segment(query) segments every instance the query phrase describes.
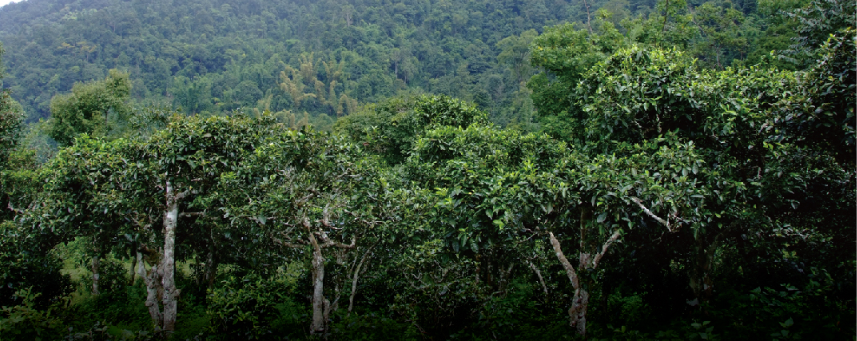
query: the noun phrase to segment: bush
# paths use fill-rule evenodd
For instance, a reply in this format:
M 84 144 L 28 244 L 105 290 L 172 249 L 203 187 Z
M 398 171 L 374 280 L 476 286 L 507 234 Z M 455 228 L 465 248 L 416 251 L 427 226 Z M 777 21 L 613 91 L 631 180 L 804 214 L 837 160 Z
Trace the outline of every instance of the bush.
M 55 254 L 49 251 L 42 251 L 41 234 L 33 233 L 10 221 L 0 222 L 0 264 L 4 264 L 0 269 L 0 306 L 14 306 L 22 304 L 25 296 L 18 295 L 18 291 L 25 288 L 39 294 L 33 296 L 31 304 L 36 308 L 42 309 L 57 301 L 59 297 L 65 296 L 73 290 L 72 284 L 69 276 L 61 274 L 62 262 Z
M 210 319 L 210 326 L 207 332 L 209 338 L 216 340 L 229 340 L 233 339 L 256 340 L 291 338 L 304 336 L 305 323 L 308 319 L 307 306 L 296 303 L 292 298 L 296 277 L 285 271 L 277 271 L 270 279 L 252 272 L 242 276 L 227 270 L 225 277 L 215 289 L 209 291 L 207 312 Z
M 42 311 L 35 308 L 35 303 L 40 294 L 34 293 L 31 287 L 16 291 L 14 297 L 22 301 L 22 305 L 10 306 L 4 306 L 0 312 L 0 335 L 2 335 L 2 340 L 30 340 L 37 339 L 54 340 L 59 338 L 64 329 L 62 321 L 53 314 L 56 308 L 52 307 L 46 311 Z
M 129 280 L 128 275 L 129 271 L 125 269 L 124 265 L 120 261 L 108 256 L 100 260 L 99 269 L 99 292 L 103 294 L 120 290 L 125 288 L 128 284 Z M 92 277 L 91 272 L 80 278 L 80 282 L 83 287 L 89 289 L 92 287 Z

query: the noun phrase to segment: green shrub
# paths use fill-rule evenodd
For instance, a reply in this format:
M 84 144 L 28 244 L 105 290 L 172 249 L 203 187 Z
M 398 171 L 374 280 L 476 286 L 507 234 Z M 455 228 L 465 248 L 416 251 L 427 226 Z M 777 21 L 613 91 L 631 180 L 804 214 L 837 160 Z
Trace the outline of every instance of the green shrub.
M 0 312 L 0 340 L 53 340 L 57 339 L 62 335 L 64 328 L 62 321 L 56 315 L 56 306 L 52 307 L 46 310 L 40 310 L 36 309 L 36 300 L 41 294 L 33 292 L 31 287 L 16 291 L 15 298 L 22 301 L 22 305 L 10 306 L 4 306 Z
M 0 306 L 15 306 L 25 303 L 21 300 L 26 296 L 17 295 L 18 291 L 25 288 L 39 294 L 34 296 L 31 303 L 34 307 L 42 309 L 57 301 L 59 297 L 65 296 L 73 290 L 72 284 L 69 277 L 60 273 L 62 262 L 53 252 L 45 251 L 39 251 L 42 246 L 44 236 L 38 233 L 34 233 L 10 221 L 0 222 L 0 264 L 4 264 L 0 268 Z
M 286 271 L 277 271 L 270 279 L 253 272 L 243 275 L 227 274 L 217 287 L 209 291 L 207 312 L 210 319 L 210 325 L 206 332 L 208 339 L 219 340 L 230 340 L 234 339 L 253 340 L 281 339 L 287 337 L 291 338 L 303 336 L 308 314 L 306 306 L 293 301 L 291 295 L 294 290 L 295 278 Z

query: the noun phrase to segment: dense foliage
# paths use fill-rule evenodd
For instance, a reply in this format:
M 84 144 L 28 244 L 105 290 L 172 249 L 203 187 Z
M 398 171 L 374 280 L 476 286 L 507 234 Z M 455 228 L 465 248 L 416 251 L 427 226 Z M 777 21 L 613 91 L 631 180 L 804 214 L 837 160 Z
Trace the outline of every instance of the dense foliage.
M 11 93 L 0 92 L 0 340 L 301 339 L 481 339 L 585 340 L 847 339 L 855 337 L 857 170 L 857 38 L 854 3 L 834 0 L 762 1 L 507 1 L 328 2 L 154 3 L 31 0 L 0 9 L 0 37 L 9 47 Z

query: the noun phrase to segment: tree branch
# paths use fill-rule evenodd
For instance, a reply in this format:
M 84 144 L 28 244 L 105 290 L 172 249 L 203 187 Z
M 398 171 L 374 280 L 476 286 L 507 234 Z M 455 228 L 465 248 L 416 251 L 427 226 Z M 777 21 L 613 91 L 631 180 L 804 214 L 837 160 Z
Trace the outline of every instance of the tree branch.
M 24 212 L 15 208 L 14 207 L 11 201 L 7 204 L 8 209 L 17 214 L 21 214 Z
M 321 238 L 324 243 L 320 245 L 321 248 L 325 248 L 333 246 L 345 249 L 354 249 L 356 245 L 356 237 L 353 236 L 350 244 L 347 245 L 342 243 L 330 240 L 327 236 L 326 233 L 321 233 Z
M 272 240 L 273 241 L 277 244 L 288 247 L 293 248 L 302 248 L 307 245 L 307 242 L 302 240 L 297 240 L 297 244 L 293 243 L 288 236 L 287 236 L 282 233 L 286 238 L 290 239 L 285 241 L 284 241 L 280 239 L 273 235 L 270 236 Z
M 590 36 L 593 34 L 590 22 L 591 20 L 590 15 L 590 11 L 589 6 L 586 0 L 584 0 L 584 3 L 587 14 L 587 25 Z
M 644 206 L 639 198 L 635 197 L 631 197 L 631 200 L 635 203 L 648 215 L 663 225 L 667 228 L 669 232 L 674 232 L 671 227 L 669 222 L 657 216 L 653 213 L 646 207 Z
M 352 288 L 349 300 L 348 313 L 349 314 L 352 312 L 353 304 L 357 289 L 357 285 L 361 271 L 361 269 L 368 255 L 377 244 L 378 242 L 369 247 L 362 257 L 361 257 L 360 261 L 357 265 L 356 269 L 354 270 L 352 284 Z
M 174 200 L 176 200 L 176 201 L 184 199 L 189 193 L 190 195 L 191 190 L 186 190 L 182 192 L 174 195 Z
M 569 278 L 574 289 L 579 289 L 579 281 L 576 273 L 572 265 L 563 253 L 559 242 L 556 238 L 552 232 L 549 232 L 550 241 L 552 245 L 556 255 L 560 262 L 563 266 L 566 271 Z
M 605 255 L 609 248 L 621 235 L 620 231 L 617 230 L 605 243 L 602 247 L 602 251 L 596 255 L 592 263 L 592 269 L 596 269 L 602 257 Z
M 549 294 L 547 289 L 546 284 L 539 270 L 532 262 L 528 260 L 527 263 L 530 268 L 534 271 L 543 289 L 545 296 L 545 300 L 547 300 Z
M 279 245 L 291 248 L 303 248 L 303 245 L 290 243 L 291 242 L 285 242 L 275 237 L 273 237 L 272 240 L 273 241 L 277 244 L 279 244 Z

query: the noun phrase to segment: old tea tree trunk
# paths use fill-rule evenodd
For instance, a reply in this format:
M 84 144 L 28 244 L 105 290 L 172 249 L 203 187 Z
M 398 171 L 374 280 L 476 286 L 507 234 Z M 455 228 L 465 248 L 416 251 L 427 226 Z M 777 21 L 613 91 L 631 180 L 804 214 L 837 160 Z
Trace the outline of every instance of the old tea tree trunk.
M 146 278 L 147 294 L 146 304 L 153 322 L 157 328 L 169 333 L 175 330 L 178 304 L 178 300 L 181 291 L 175 287 L 175 244 L 177 224 L 179 216 L 179 203 L 188 193 L 177 193 L 173 185 L 168 181 L 165 188 L 166 205 L 163 219 L 164 241 L 160 262 L 153 264 Z M 159 299 L 163 305 L 163 312 L 159 306 Z
M 313 287 L 311 299 L 312 313 L 312 321 L 310 327 L 310 334 L 323 334 L 326 330 L 326 318 L 331 308 L 331 303 L 324 296 L 324 281 L 325 271 L 324 264 L 325 260 L 322 250 L 331 247 L 335 247 L 343 249 L 354 249 L 356 246 L 356 238 L 352 238 L 351 243 L 347 245 L 331 240 L 323 230 L 319 229 L 314 229 L 308 218 L 304 217 L 302 220 L 302 224 L 307 234 L 307 240 L 295 240 L 295 244 L 290 240 L 283 241 L 277 238 L 272 239 L 279 245 L 292 248 L 303 249 L 305 245 L 310 245 L 312 249 L 312 279 Z M 329 219 L 327 209 L 325 208 L 321 226 L 330 227 Z
M 330 303 L 324 296 L 324 258 L 322 253 L 322 249 L 330 247 L 337 247 L 347 249 L 355 249 L 356 239 L 352 239 L 351 244 L 347 245 L 335 242 L 329 239 L 324 231 L 312 231 L 311 225 L 308 219 L 304 218 L 303 226 L 307 229 L 309 242 L 313 249 L 312 267 L 313 275 L 313 287 L 312 304 L 313 316 L 311 326 L 311 333 L 324 333 L 326 329 L 326 317 L 330 308 Z M 325 211 L 325 217 L 323 221 L 323 226 L 329 226 L 327 215 Z M 317 233 L 320 238 L 315 238 Z M 318 242 L 321 238 L 321 243 Z
M 572 306 L 568 311 L 571 326 L 576 328 L 579 334 L 585 337 L 586 329 L 586 315 L 590 296 L 588 291 L 589 285 L 595 283 L 587 283 L 586 279 L 581 280 L 570 261 L 567 259 L 563 252 L 559 241 L 552 232 L 549 232 L 550 242 L 559 261 L 565 270 L 575 292 L 573 296 Z M 609 248 L 621 235 L 620 231 L 615 231 L 602 246 L 600 252 L 596 253 L 594 257 L 589 253 L 585 252 L 586 248 L 586 227 L 586 223 L 589 218 L 589 212 L 584 210 L 581 216 L 580 243 L 579 260 L 578 269 L 585 271 L 589 269 L 593 270 L 597 269 L 601 259 L 605 255 Z
M 163 327 L 165 331 L 174 331 L 177 313 L 177 301 L 180 291 L 175 286 L 175 239 L 178 216 L 178 206 L 179 200 L 185 195 L 175 194 L 170 182 L 166 183 L 166 197 L 167 205 L 164 218 L 164 246 L 163 269 L 164 273 L 162 281 L 164 292 L 163 302 L 164 308 L 164 321 Z

